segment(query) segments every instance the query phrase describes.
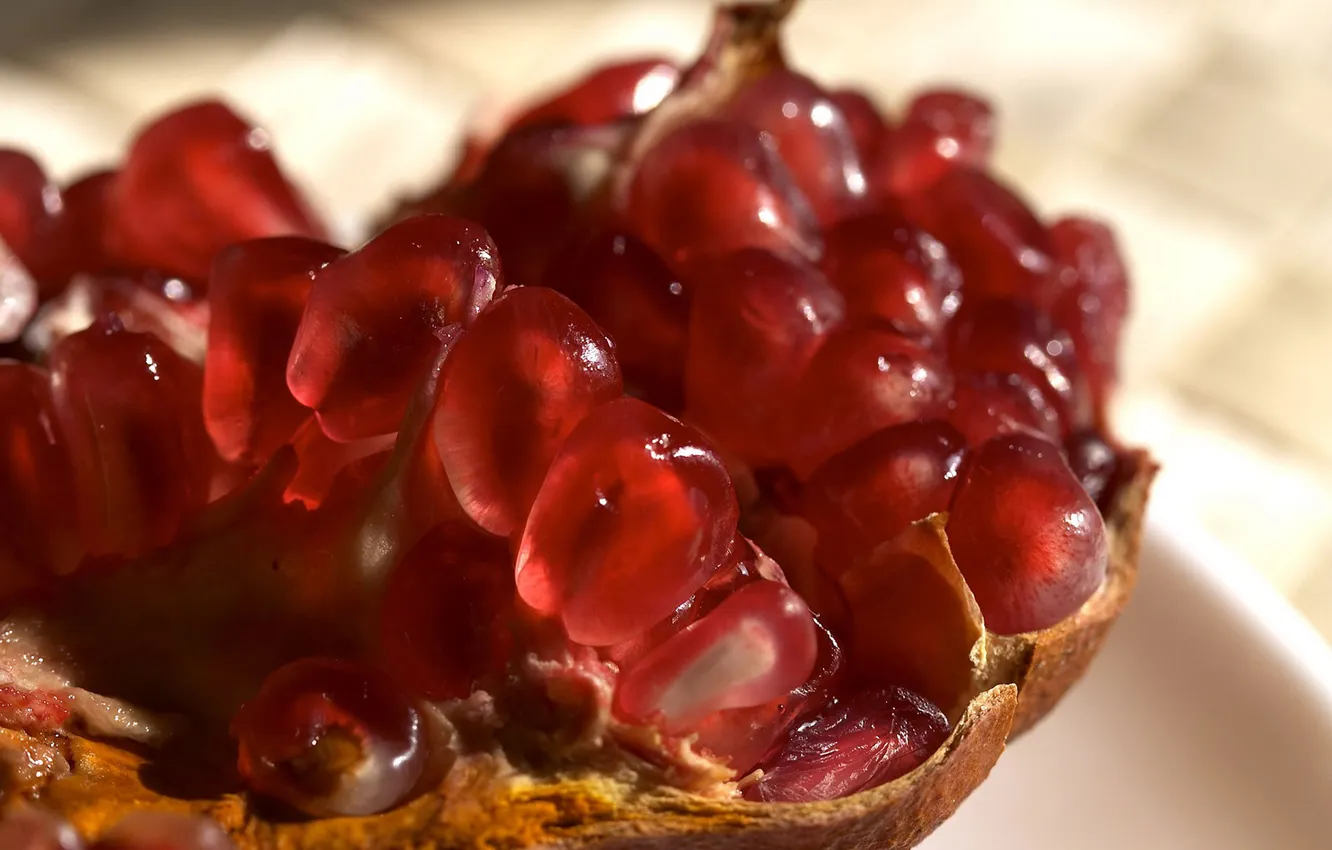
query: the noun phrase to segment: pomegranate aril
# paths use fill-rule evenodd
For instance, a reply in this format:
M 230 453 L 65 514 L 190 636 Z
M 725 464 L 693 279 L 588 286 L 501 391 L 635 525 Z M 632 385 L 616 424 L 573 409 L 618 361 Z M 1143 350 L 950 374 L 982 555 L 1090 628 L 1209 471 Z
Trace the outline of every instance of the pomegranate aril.
M 951 364 L 958 373 L 995 373 L 1018 376 L 1032 382 L 1044 396 L 1065 430 L 1078 429 L 1089 424 L 1092 414 L 1088 387 L 1079 369 L 1072 341 L 1068 334 L 1053 325 L 1049 316 L 1027 302 L 1014 299 L 980 301 L 968 300 L 949 329 L 949 355 Z
M 98 170 L 86 174 L 66 186 L 63 191 L 63 206 L 66 246 L 71 271 L 104 272 L 117 270 L 116 266 L 108 257 L 107 241 L 110 198 L 119 172 L 108 170 Z M 55 294 L 44 289 L 43 295 Z
M 631 229 L 676 270 L 686 274 L 722 255 L 750 247 L 813 259 L 819 254 L 817 221 L 768 136 L 741 122 L 710 119 L 685 124 L 663 137 L 637 161 L 624 198 L 624 214 Z
M 267 135 L 218 101 L 203 101 L 180 108 L 156 120 L 137 135 L 109 194 L 109 247 L 115 261 L 164 271 L 183 277 L 193 285 L 204 286 L 215 253 L 230 243 L 267 236 L 294 235 L 325 239 L 325 230 L 281 171 L 269 150 Z
M 85 845 L 72 825 L 47 812 L 29 806 L 13 807 L 0 818 L 0 846 L 8 850 L 83 850 Z
M 720 258 L 691 280 L 692 303 L 685 375 L 686 415 L 734 455 L 754 466 L 770 465 L 783 459 L 783 418 L 787 415 L 800 378 L 828 330 L 840 323 L 844 313 L 844 299 L 814 267 L 753 248 Z
M 1113 232 L 1102 223 L 1082 218 L 1071 217 L 1058 220 L 1049 230 L 1059 268 L 1054 286 L 1057 291 L 1051 310 L 1054 323 L 1068 332 L 1074 344 L 1079 366 L 1088 384 L 1098 422 L 1103 424 L 1106 406 L 1117 376 L 1118 350 L 1122 327 L 1128 307 L 1128 277 Z
M 507 543 L 471 529 L 459 522 L 435 527 L 408 552 L 393 570 L 380 605 L 380 652 L 388 673 L 417 696 L 435 700 L 466 698 L 481 679 L 502 673 L 514 647 L 511 619 L 516 599 Z
M 424 721 L 415 705 L 386 674 L 360 663 L 314 657 L 294 662 L 270 674 L 256 695 L 239 710 L 231 726 L 239 745 L 239 770 L 251 789 L 316 817 L 361 816 L 382 812 L 400 803 L 414 790 L 428 757 Z
M 204 817 L 164 811 L 143 810 L 129 813 L 89 849 L 92 850 L 234 850 L 235 845 L 216 822 Z
M 841 680 L 843 659 L 841 646 L 833 634 L 816 616 L 814 622 L 818 644 L 815 666 L 810 677 L 787 693 L 759 706 L 723 710 L 715 713 L 696 724 L 693 730 L 695 746 L 727 761 L 737 777 L 744 777 L 766 756 L 791 725 L 814 706 L 823 704 Z
M 622 396 L 623 384 L 610 341 L 596 324 L 568 298 L 552 290 L 538 287 L 515 287 L 492 304 L 460 339 L 445 365 L 444 383 L 434 421 L 434 442 L 462 507 L 475 522 L 495 535 L 508 536 L 521 528 L 556 452 L 574 427 L 596 406 Z
M 1054 269 L 1050 234 L 1027 206 L 1013 191 L 984 172 L 970 168 L 950 170 L 928 189 L 907 199 L 907 210 L 913 220 L 943 243 L 962 272 L 965 297 L 971 301 L 986 298 L 1020 298 L 1035 300 L 1043 295 L 1047 278 Z
M 37 285 L 28 271 L 6 246 L 4 240 L 0 237 L 0 345 L 12 343 L 20 337 L 37 309 L 38 301 Z
M 747 799 L 762 802 L 810 802 L 842 798 L 883 784 L 908 773 L 926 760 L 946 739 L 950 728 L 946 717 L 930 702 L 902 688 L 863 691 L 837 698 L 815 716 L 798 724 L 776 753 L 760 765 L 765 775 L 742 792 Z
M 823 462 L 879 429 L 919 419 L 932 418 L 944 412 L 952 387 L 952 376 L 945 364 L 920 343 L 894 331 L 875 328 L 846 327 L 832 333 L 812 358 L 793 404 L 793 425 L 784 459 L 799 477 L 806 478 Z
M 397 223 L 360 248 L 318 269 L 287 361 L 286 380 L 293 397 L 316 411 L 324 431 L 336 441 L 354 440 L 395 432 L 412 392 L 439 350 L 442 330 L 452 323 L 470 324 L 493 297 L 500 285 L 499 257 L 493 243 L 482 228 L 467 221 L 441 216 L 419 216 Z
M 830 92 L 829 98 L 845 118 L 863 166 L 868 170 L 872 168 L 893 131 L 875 105 L 865 93 L 852 89 L 841 89 Z
M 14 306 L 4 303 L 14 297 L 14 278 L 5 279 L 15 273 L 5 267 L 5 246 L 45 295 L 57 293 L 76 269 L 65 218 L 64 202 L 59 187 L 49 181 L 42 167 L 25 152 L 0 147 L 0 341 L 5 338 L 6 315 Z
M 1090 498 L 1099 505 L 1104 505 L 1106 496 L 1112 492 L 1119 465 L 1117 452 L 1100 434 L 1089 430 L 1071 435 L 1065 442 L 1064 448 L 1070 468 L 1081 483 Z
M 876 181 L 881 189 L 895 195 L 906 195 L 926 189 L 951 169 L 959 167 L 983 168 L 988 162 L 994 141 L 994 118 L 992 109 L 986 101 L 964 92 L 948 90 L 923 92 L 912 101 L 901 124 L 895 129 Z
M 867 180 L 850 124 L 830 95 L 807 77 L 788 70 L 773 70 L 748 83 L 723 110 L 724 116 L 747 124 L 772 135 L 779 156 L 821 223 L 829 225 L 864 208 L 868 201 Z
M 842 222 L 827 234 L 822 266 L 829 279 L 846 298 L 848 315 L 856 320 L 880 320 L 908 335 L 929 338 L 937 336 L 958 308 L 961 276 L 941 243 L 909 223 L 897 213 L 887 210 Z
M 683 283 L 653 252 L 632 235 L 612 229 L 600 229 L 576 240 L 551 264 L 544 283 L 566 295 L 584 309 L 614 342 L 616 357 L 631 393 L 673 413 L 683 405 L 683 370 L 688 332 L 690 301 Z
M 301 237 L 275 237 L 239 243 L 221 251 L 215 260 L 209 282 L 210 323 L 208 331 L 203 390 L 203 410 L 206 426 L 221 456 L 233 462 L 262 463 L 288 441 L 309 413 L 288 391 L 284 373 L 288 356 L 316 271 L 346 253 L 339 248 Z
M 200 414 L 201 383 L 198 367 L 182 359 L 157 337 L 125 330 L 113 316 L 57 343 L 50 357 L 56 412 L 72 463 L 83 542 L 92 554 L 134 555 L 171 541 L 185 520 L 207 501 L 215 455 Z
M 558 94 L 525 110 L 510 122 L 509 130 L 541 124 L 597 125 L 648 112 L 657 106 L 674 88 L 680 73 L 675 64 L 665 58 L 644 58 L 605 65 L 592 71 Z
M 810 677 L 816 659 L 817 637 L 809 609 L 796 593 L 780 582 L 758 581 L 740 588 L 713 611 L 661 645 L 623 672 L 616 691 L 616 708 L 625 717 L 663 723 L 668 729 L 681 730 L 715 711 L 761 705 L 790 691 Z
M 962 435 L 945 422 L 934 420 L 902 424 L 881 430 L 828 460 L 813 472 L 806 483 L 803 496 L 804 514 L 818 532 L 816 559 L 823 570 L 836 577 L 907 527 L 910 523 L 948 509 L 965 445 Z
M 75 501 L 72 470 L 65 446 L 61 443 L 49 376 L 42 368 L 0 359 L 0 598 L 48 575 L 69 572 L 80 557 L 75 520 L 70 508 Z
M 1073 613 L 1103 584 L 1109 547 L 1101 514 L 1062 456 L 1058 445 L 1027 435 L 1009 435 L 994 438 L 978 449 L 964 467 L 951 506 L 947 532 L 952 553 L 982 611 L 987 628 L 1003 635 L 1049 627 Z
M 738 507 L 730 479 L 716 454 L 693 429 L 638 400 L 625 398 L 599 406 L 572 431 L 551 465 L 524 527 L 514 569 L 521 599 L 540 612 L 559 615 L 572 640 L 594 647 L 620 643 L 646 631 L 689 598 L 725 560 L 736 530 Z
M 1057 441 L 1063 431 L 1058 415 L 1035 384 L 1021 375 L 995 372 L 969 373 L 956 375 L 953 396 L 949 404 L 948 419 L 966 438 L 968 445 L 979 446 L 992 437 L 1008 433 L 1029 433 Z

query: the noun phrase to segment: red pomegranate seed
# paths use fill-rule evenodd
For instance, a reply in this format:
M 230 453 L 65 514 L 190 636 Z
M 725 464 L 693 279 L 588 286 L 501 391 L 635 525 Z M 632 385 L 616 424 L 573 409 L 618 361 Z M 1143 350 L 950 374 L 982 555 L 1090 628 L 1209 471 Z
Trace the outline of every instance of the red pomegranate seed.
M 949 171 L 925 191 L 908 199 L 908 211 L 916 222 L 942 242 L 962 272 L 966 297 L 971 300 L 986 298 L 1014 298 L 1034 299 L 1040 296 L 1054 267 L 1050 234 L 1020 198 L 1010 189 L 982 171 L 966 168 L 957 168 Z
M 466 698 L 482 678 L 502 673 L 512 654 L 514 642 L 511 622 L 515 593 L 508 548 L 504 541 L 473 531 L 461 523 L 450 523 L 434 528 L 404 556 L 391 575 L 380 608 L 380 650 L 388 673 L 417 696 L 435 700 Z
M 767 755 L 795 721 L 812 707 L 824 703 L 840 681 L 842 670 L 842 648 L 832 633 L 816 616 L 814 620 L 818 645 L 814 670 L 808 679 L 787 693 L 759 706 L 723 710 L 708 716 L 694 727 L 695 746 L 727 761 L 737 776 L 746 776 Z
M 817 223 L 807 202 L 780 158 L 770 137 L 751 127 L 737 121 L 705 120 L 683 125 L 660 140 L 638 161 L 627 191 L 625 213 L 631 229 L 674 268 L 685 273 L 725 254 L 751 247 L 814 259 L 818 252 Z
M 1070 468 L 1082 484 L 1089 497 L 1099 505 L 1104 504 L 1104 499 L 1112 490 L 1112 484 L 1118 473 L 1118 458 L 1114 449 L 1095 431 L 1083 431 L 1070 436 L 1065 443 L 1065 450 Z
M 202 101 L 171 112 L 144 128 L 134 140 L 109 195 L 109 246 L 116 260 L 181 276 L 193 285 L 204 286 L 214 254 L 232 242 L 268 236 L 295 235 L 325 239 L 325 231 L 294 187 L 285 179 L 268 147 L 268 136 L 218 101 Z
M 892 211 L 881 212 L 844 221 L 827 234 L 823 266 L 828 278 L 846 297 L 848 315 L 856 319 L 882 320 L 904 334 L 928 338 L 937 336 L 958 308 L 961 277 L 942 244 Z
M 777 152 L 820 221 L 827 226 L 864 208 L 868 202 L 868 185 L 850 123 L 830 95 L 809 78 L 788 70 L 774 70 L 759 77 L 744 87 L 724 110 L 724 115 L 770 134 L 776 143 Z
M 0 340 L 6 340 L 6 313 L 14 311 L 14 305 L 8 302 L 15 297 L 16 272 L 5 268 L 5 245 L 45 296 L 54 295 L 77 269 L 77 258 L 66 218 L 65 205 L 59 187 L 49 181 L 42 167 L 25 152 L 0 147 Z
M 0 846 L 8 850 L 83 850 L 84 844 L 79 835 L 72 825 L 45 811 L 26 805 L 6 812 L 0 820 Z
M 1053 443 L 1025 435 L 999 436 L 983 445 L 965 466 L 953 499 L 947 528 L 951 550 L 984 615 L 987 628 L 1003 635 L 1050 627 L 1078 609 L 1103 583 L 1107 562 L 1107 541 L 1101 514 Z
M 951 374 L 942 362 L 921 344 L 896 332 L 874 328 L 845 328 L 831 333 L 811 361 L 792 411 L 795 424 L 785 459 L 799 477 L 805 478 L 829 458 L 882 428 L 918 419 L 931 418 L 943 412 L 951 392 Z
M 61 444 L 49 375 L 38 367 L 0 359 L 0 598 L 47 575 L 70 572 L 79 559 L 75 518 L 69 506 L 75 503 L 72 470 L 65 446 Z
M 1035 384 L 1020 375 L 988 372 L 984 373 L 963 373 L 956 376 L 953 397 L 949 405 L 948 420 L 964 435 L 969 445 L 978 446 L 997 435 L 1011 433 L 1028 433 L 1057 441 L 1063 430 L 1058 416 Z
M 913 100 L 901 125 L 896 129 L 876 182 L 891 195 L 906 195 L 926 189 L 951 169 L 962 167 L 984 168 L 988 163 L 994 142 L 994 114 L 988 102 L 964 92 L 948 90 L 923 92 Z
M 401 802 L 413 791 L 427 759 L 424 723 L 416 707 L 386 674 L 355 662 L 314 658 L 293 662 L 269 675 L 257 695 L 240 709 L 232 723 L 232 735 L 239 741 L 239 770 L 251 789 L 316 817 L 363 816 L 387 810 Z
M 686 354 L 690 302 L 684 284 L 651 250 L 629 234 L 606 228 L 574 241 L 567 251 L 549 267 L 545 284 L 567 295 L 589 314 L 614 342 L 616 356 L 631 392 L 670 412 L 678 412 L 683 404 L 683 366 Z
M 120 820 L 115 827 L 92 846 L 89 850 L 234 850 L 234 844 L 216 822 L 208 818 L 172 812 L 144 810 L 130 813 Z
M 955 576 L 952 581 L 924 555 L 888 544 L 841 575 L 839 580 L 848 609 L 848 668 L 856 680 L 871 685 L 904 685 L 940 705 L 953 706 L 971 687 L 972 666 L 971 655 L 978 631 Z
M 57 343 L 50 356 L 55 408 L 72 462 L 83 540 L 92 554 L 134 555 L 171 541 L 184 520 L 207 501 L 215 455 L 202 423 L 199 368 L 181 358 L 156 336 L 126 331 L 113 316 Z
M 636 399 L 626 398 L 603 405 L 591 413 L 569 436 L 551 466 L 523 530 L 515 566 L 518 592 L 525 602 L 542 613 L 559 614 L 571 639 L 590 646 L 607 646 L 625 641 L 649 629 L 691 596 L 724 561 L 736 529 L 738 508 L 731 482 L 715 452 L 691 428 Z
M 622 380 L 610 341 L 595 323 L 566 297 L 550 289 L 523 286 L 509 291 L 492 305 L 460 339 L 445 365 L 444 384 L 434 422 L 434 442 L 461 505 L 471 518 L 491 533 L 506 537 L 521 528 L 555 454 L 574 427 L 596 406 L 622 396 Z
M 962 435 L 945 422 L 935 420 L 908 423 L 883 429 L 830 459 L 811 474 L 804 489 L 804 514 L 818 532 L 816 558 L 821 568 L 836 577 L 915 521 L 948 509 L 965 445 Z
M 867 170 L 872 168 L 893 131 L 875 105 L 865 93 L 854 89 L 841 89 L 830 92 L 829 97 L 845 117 L 861 161 Z
M 441 216 L 420 216 L 397 223 L 359 249 L 318 269 L 287 363 L 286 380 L 292 395 L 305 406 L 315 409 L 325 432 L 335 440 L 348 441 L 395 432 L 412 392 L 439 350 L 443 329 L 451 323 L 470 324 L 496 293 L 500 283 L 499 259 L 494 244 L 482 229 L 467 221 Z
M 291 436 L 289 442 L 297 454 L 297 469 L 283 496 L 288 502 L 298 500 L 313 510 L 326 500 L 337 476 L 347 467 L 371 457 L 379 457 L 380 461 L 387 461 L 387 453 L 395 442 L 396 434 L 383 435 L 345 443 L 335 442 L 324 433 L 315 417 L 308 417 Z
M 38 303 L 38 288 L 25 266 L 8 249 L 0 237 L 0 344 L 10 343 L 20 338 L 36 310 Z
M 585 126 L 603 124 L 625 117 L 643 114 L 653 109 L 674 89 L 679 77 L 679 70 L 669 59 L 653 57 L 608 64 L 595 69 L 558 94 L 523 111 L 509 125 L 509 130 L 541 124 L 572 124 Z
M 233 462 L 262 463 L 290 439 L 309 413 L 293 398 L 287 387 L 284 374 L 288 356 L 316 271 L 346 253 L 321 242 L 300 237 L 275 237 L 239 243 L 221 251 L 214 262 L 209 284 L 210 323 L 208 331 L 203 390 L 203 410 L 206 426 L 221 456 Z
M 110 170 L 98 170 L 85 174 L 63 189 L 63 210 L 72 268 L 76 271 L 93 272 L 114 270 L 115 266 L 109 258 L 107 244 L 109 229 L 109 205 L 118 172 Z
M 693 295 L 685 376 L 687 418 L 726 446 L 728 452 L 757 467 L 779 462 L 783 452 L 782 418 L 786 416 L 798 383 L 826 332 L 842 320 L 844 300 L 814 268 L 755 248 L 720 258 L 690 282 Z
M 1060 266 L 1052 315 L 1055 324 L 1068 332 L 1074 344 L 1079 366 L 1088 383 L 1098 421 L 1103 421 L 1106 406 L 1117 376 L 1118 351 L 1122 327 L 1128 307 L 1128 277 L 1113 232 L 1104 224 L 1086 219 L 1072 217 L 1059 220 L 1050 229 L 1054 255 Z
M 1092 415 L 1088 387 L 1079 370 L 1072 339 L 1054 326 L 1047 315 L 1028 303 L 1011 299 L 986 301 L 967 301 L 950 327 L 949 353 L 951 364 L 957 372 L 992 373 L 1016 375 L 1029 381 L 1040 390 L 1065 429 L 1077 429 L 1089 424 Z
M 947 738 L 950 727 L 944 714 L 926 700 L 902 687 L 858 692 L 833 701 L 818 714 L 795 727 L 778 752 L 762 764 L 763 778 L 743 790 L 746 799 L 762 802 L 808 802 L 837 799 L 884 784 L 906 774 L 925 761 Z
M 643 721 L 656 720 L 671 729 L 683 729 L 714 711 L 761 705 L 788 692 L 809 678 L 816 660 L 817 636 L 809 609 L 797 594 L 779 582 L 759 581 L 741 587 L 713 611 L 661 645 L 622 673 L 616 693 L 616 707 L 622 715 Z

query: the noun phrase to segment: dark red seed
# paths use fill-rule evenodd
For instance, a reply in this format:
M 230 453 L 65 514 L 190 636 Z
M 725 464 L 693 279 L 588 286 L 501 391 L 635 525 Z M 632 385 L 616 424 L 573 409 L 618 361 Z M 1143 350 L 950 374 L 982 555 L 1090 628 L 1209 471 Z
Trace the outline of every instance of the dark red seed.
M 1083 431 L 1070 436 L 1065 443 L 1065 450 L 1070 468 L 1080 481 L 1092 500 L 1102 505 L 1107 494 L 1111 492 L 1113 483 L 1118 472 L 1119 462 L 1114 448 L 1100 435 L 1093 431 Z

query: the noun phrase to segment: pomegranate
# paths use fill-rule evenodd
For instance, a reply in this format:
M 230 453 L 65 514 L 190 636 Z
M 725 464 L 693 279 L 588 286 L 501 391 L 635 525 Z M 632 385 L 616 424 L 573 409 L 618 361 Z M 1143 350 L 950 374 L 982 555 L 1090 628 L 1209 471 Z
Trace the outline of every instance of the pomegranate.
M 454 175 L 404 206 L 360 248 L 329 245 L 318 217 L 280 171 L 266 135 L 218 101 L 194 103 L 145 125 L 116 167 L 58 186 L 30 154 L 0 150 L 0 341 L 13 359 L 0 360 L 0 618 L 0 843 L 26 850 L 345 850 L 373 847 L 859 848 L 915 846 L 983 780 L 1010 737 L 1037 723 L 1087 667 L 1131 590 L 1152 461 L 1115 440 L 1106 413 L 1128 299 L 1128 278 L 1110 229 L 1084 217 L 1047 221 L 990 170 L 995 110 L 972 92 L 928 90 L 891 118 L 855 89 L 829 89 L 785 63 L 779 40 L 790 1 L 719 8 L 711 40 L 687 68 L 649 57 L 603 67 L 513 115 L 496 138 L 471 134 Z

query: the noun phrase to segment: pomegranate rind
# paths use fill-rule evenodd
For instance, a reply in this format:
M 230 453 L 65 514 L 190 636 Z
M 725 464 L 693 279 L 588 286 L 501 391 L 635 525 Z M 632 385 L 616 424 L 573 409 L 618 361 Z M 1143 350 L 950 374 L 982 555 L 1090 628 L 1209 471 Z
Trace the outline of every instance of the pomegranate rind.
M 1133 592 L 1136 581 L 1146 505 L 1158 465 L 1145 451 L 1133 450 L 1123 457 L 1123 481 L 1105 518 L 1111 548 L 1107 576 L 1101 587 L 1075 614 L 1047 629 L 1011 635 L 987 634 L 986 653 L 977 677 L 981 687 L 992 687 L 1002 682 L 1018 685 L 1019 703 L 1012 733 L 1016 737 L 1032 728 L 1056 705 L 1072 685 L 1084 675 Z
M 205 815 L 219 822 L 241 850 L 360 850 L 391 847 L 418 850 L 467 850 L 484 847 L 524 848 L 553 846 L 591 850 L 844 850 L 907 850 L 931 832 L 984 780 L 1002 752 L 1017 707 L 1016 688 L 1002 684 L 974 698 L 947 741 L 922 765 L 896 781 L 842 800 L 801 804 L 766 804 L 706 798 L 667 788 L 636 789 L 634 782 L 602 775 L 538 777 L 500 775 L 493 760 L 482 756 L 458 765 L 441 787 L 386 815 L 301 822 L 268 820 L 254 810 L 245 796 L 229 794 L 208 801 L 165 797 L 140 781 L 143 758 L 105 743 L 79 738 L 69 739 L 72 775 L 50 784 L 41 795 L 42 803 L 68 818 L 85 835 L 98 837 L 129 811 L 145 808 Z

